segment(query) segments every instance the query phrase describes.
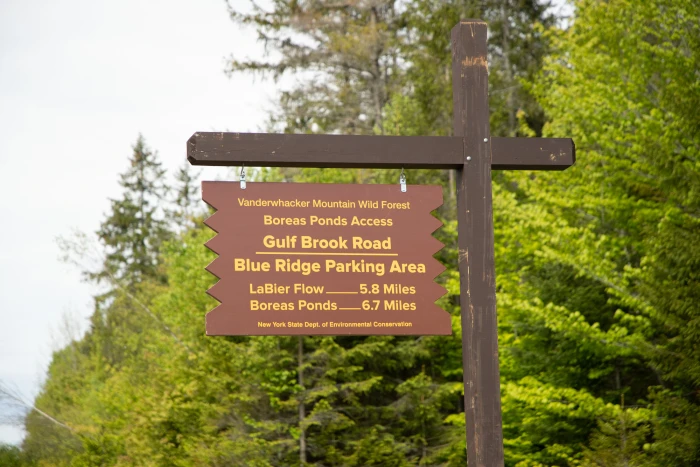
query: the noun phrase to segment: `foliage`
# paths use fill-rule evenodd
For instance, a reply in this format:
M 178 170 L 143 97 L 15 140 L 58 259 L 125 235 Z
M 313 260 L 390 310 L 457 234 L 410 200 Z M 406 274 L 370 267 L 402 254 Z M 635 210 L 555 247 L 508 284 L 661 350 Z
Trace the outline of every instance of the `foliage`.
M 372 133 L 374 126 L 382 128 L 382 110 L 399 83 L 401 72 L 399 64 L 399 32 L 402 20 L 395 0 L 338 3 L 303 0 L 274 0 L 267 9 L 252 3 L 253 12 L 246 14 L 240 13 L 229 3 L 231 18 L 241 24 L 254 25 L 267 50 L 274 53 L 270 60 L 231 60 L 229 72 L 248 71 L 271 74 L 276 78 L 289 71 L 304 72 L 308 78 L 302 83 L 281 93 L 280 102 L 281 112 L 272 118 L 272 122 L 281 124 L 286 132 L 351 133 L 355 134 Z
M 522 185 L 537 203 L 562 220 L 563 228 L 542 253 L 549 261 L 568 265 L 578 278 L 603 285 L 608 306 L 615 307 L 605 316 L 595 316 L 601 327 L 618 334 L 614 342 L 627 348 L 614 359 L 615 390 L 631 405 L 618 419 L 603 419 L 586 458 L 598 465 L 608 465 L 615 458 L 633 465 L 690 465 L 700 462 L 700 441 L 697 416 L 700 361 L 697 346 L 698 341 L 700 252 L 691 238 L 700 238 L 700 177 L 700 128 L 697 107 L 700 102 L 700 5 L 693 1 L 673 0 L 598 2 L 578 1 L 574 26 L 556 39 L 561 51 L 548 59 L 544 74 L 534 89 L 551 120 L 545 129 L 546 135 L 572 135 L 578 144 L 580 159 L 575 168 L 561 177 L 540 176 Z M 630 446 L 641 446 L 643 451 L 630 452 Z
M 238 22 L 255 25 L 272 52 L 270 61 L 232 62 L 231 71 L 300 72 L 298 86 L 284 93 L 272 123 L 284 131 L 448 135 L 451 127 L 449 30 L 460 16 L 480 16 L 490 22 L 492 133 L 505 135 L 573 137 L 577 144 L 577 165 L 562 173 L 507 172 L 494 174 L 494 214 L 504 441 L 507 466 L 664 466 L 700 464 L 700 354 L 698 350 L 700 239 L 700 78 L 700 5 L 691 0 L 578 0 L 570 29 L 556 29 L 542 4 L 531 2 L 374 1 L 341 3 L 274 0 L 269 12 L 258 8 L 248 15 L 232 12 Z M 216 304 L 203 293 L 215 279 L 202 269 L 214 256 L 201 245 L 211 237 L 192 205 L 192 177 L 180 173 L 179 225 L 154 224 L 136 238 L 116 229 L 118 213 L 129 212 L 130 225 L 144 219 L 119 203 L 137 200 L 140 185 L 148 213 L 155 209 L 160 175 L 141 178 L 135 168 L 123 176 L 124 200 L 116 202 L 100 233 L 108 254 L 104 269 L 114 276 L 109 297 L 98 302 L 87 335 L 56 353 L 35 406 L 61 423 L 54 423 L 35 410 L 28 415 L 21 459 L 26 465 L 126 465 L 355 466 L 465 466 L 457 236 L 449 171 L 408 171 L 409 182 L 444 185 L 446 205 L 435 213 L 445 224 L 435 235 L 447 246 L 436 256 L 449 267 L 439 280 L 449 291 L 438 303 L 453 315 L 453 337 L 204 337 L 203 316 Z M 325 183 L 396 183 L 399 171 L 295 170 L 261 169 L 259 179 Z M 132 157 L 159 174 L 157 162 L 139 138 Z M 133 272 L 145 250 L 144 272 Z M 135 248 L 141 238 L 148 249 Z
M 18 447 L 4 444 L 0 443 L 0 465 L 7 467 L 18 467 L 22 465 L 21 463 L 20 450 Z
M 165 172 L 157 158 L 157 154 L 148 149 L 144 139 L 140 134 L 134 146 L 129 168 L 120 178 L 120 185 L 124 190 L 122 199 L 111 199 L 111 213 L 102 223 L 97 235 L 107 251 L 103 270 L 91 274 L 94 279 L 113 278 L 132 286 L 145 279 L 158 277 L 159 248 L 169 233 L 166 225 L 165 216 L 158 204 L 165 199 L 167 188 L 163 179 Z
M 488 50 L 489 54 L 489 102 L 491 110 L 491 134 L 501 136 L 514 136 L 521 133 L 516 115 L 519 110 L 532 129 L 539 133 L 544 123 L 544 116 L 537 102 L 523 84 L 533 81 L 541 66 L 542 60 L 550 50 L 550 45 L 544 32 L 554 25 L 557 18 L 548 11 L 551 3 L 533 0 L 497 0 L 475 1 L 447 0 L 418 0 L 409 3 L 404 13 L 407 38 L 404 42 L 402 51 L 410 65 L 406 72 L 407 93 L 395 94 L 396 98 L 403 99 L 406 94 L 415 102 L 419 110 L 418 114 L 424 121 L 420 134 L 448 135 L 452 130 L 452 98 L 451 75 L 450 29 L 463 18 L 480 18 L 489 24 Z
M 197 217 L 202 214 L 201 208 L 197 208 L 200 197 L 200 189 L 197 182 L 201 173 L 193 170 L 190 164 L 186 161 L 177 171 L 175 175 L 175 183 L 173 201 L 173 208 L 167 212 L 168 217 L 173 223 L 176 230 L 181 233 L 193 228 L 196 226 Z

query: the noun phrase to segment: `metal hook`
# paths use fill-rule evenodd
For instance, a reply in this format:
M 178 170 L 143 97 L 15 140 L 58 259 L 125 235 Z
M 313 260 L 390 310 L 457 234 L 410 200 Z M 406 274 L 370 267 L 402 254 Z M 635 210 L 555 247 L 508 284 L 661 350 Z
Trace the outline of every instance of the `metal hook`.
M 406 192 L 407 190 L 406 182 L 406 178 L 403 167 L 402 168 L 400 176 L 400 182 L 401 192 Z
M 241 166 L 240 177 L 240 185 L 241 189 L 246 189 L 246 186 L 245 169 L 243 165 Z

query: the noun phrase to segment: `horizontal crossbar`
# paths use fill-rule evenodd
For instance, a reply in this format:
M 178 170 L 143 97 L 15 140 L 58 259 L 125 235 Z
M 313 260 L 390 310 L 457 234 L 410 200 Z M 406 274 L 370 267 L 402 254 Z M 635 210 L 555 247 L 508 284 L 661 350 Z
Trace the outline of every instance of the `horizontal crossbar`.
M 309 167 L 330 168 L 385 168 L 458 169 L 464 166 L 463 142 L 461 137 L 420 136 L 388 136 L 242 133 L 197 132 L 187 141 L 187 157 L 192 165 L 213 166 Z M 491 138 L 492 169 L 531 170 L 563 170 L 575 163 L 575 149 L 573 141 L 568 138 Z

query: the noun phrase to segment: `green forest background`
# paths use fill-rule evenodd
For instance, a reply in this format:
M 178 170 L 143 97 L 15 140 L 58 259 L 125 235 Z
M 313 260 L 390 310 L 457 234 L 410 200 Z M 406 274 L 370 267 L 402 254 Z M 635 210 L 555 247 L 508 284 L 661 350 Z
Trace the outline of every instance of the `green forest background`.
M 577 147 L 577 165 L 563 172 L 493 172 L 497 299 L 506 466 L 700 466 L 700 3 L 696 0 L 575 0 L 571 18 L 558 18 L 545 3 L 533 0 L 273 0 L 266 10 L 256 8 L 244 14 L 229 7 L 234 23 L 255 28 L 270 54 L 257 61 L 231 60 L 225 71 L 278 77 L 292 73 L 296 83 L 282 92 L 266 128 L 273 132 L 414 135 L 450 135 L 452 125 L 450 30 L 461 18 L 481 18 L 489 23 L 491 133 L 495 136 L 573 137 Z M 466 465 L 457 263 L 454 173 L 447 171 L 409 170 L 409 183 L 442 184 L 446 203 L 436 214 L 445 224 L 435 235 L 446 245 L 437 256 L 449 269 L 438 279 L 449 291 L 438 303 L 454 317 L 452 337 L 204 337 L 204 316 L 217 303 L 204 292 L 217 280 L 203 269 L 215 256 L 202 245 L 214 234 L 201 223 L 206 216 L 194 173 L 184 166 L 168 184 L 155 152 L 139 136 L 122 179 L 123 196 L 113 201 L 98 232 L 60 240 L 66 259 L 79 264 L 87 279 L 101 285 L 87 333 L 54 354 L 47 379 L 25 421 L 27 436 L 20 447 L 0 446 L 1 466 L 461 466 Z M 398 171 L 361 170 L 257 169 L 254 180 L 337 183 L 397 183 Z

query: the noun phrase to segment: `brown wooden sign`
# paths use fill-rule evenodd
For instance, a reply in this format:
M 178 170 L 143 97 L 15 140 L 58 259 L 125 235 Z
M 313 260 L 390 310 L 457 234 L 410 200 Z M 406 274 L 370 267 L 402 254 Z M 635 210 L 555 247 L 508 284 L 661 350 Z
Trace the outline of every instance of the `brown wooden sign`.
M 570 138 L 496 138 L 489 133 L 487 26 L 482 20 L 466 19 L 456 24 L 451 33 L 453 104 L 453 136 L 366 136 L 352 135 L 209 133 L 197 132 L 187 141 L 187 157 L 192 165 L 298 167 L 456 169 L 461 318 L 464 378 L 464 399 L 468 465 L 475 467 L 504 466 L 498 358 L 491 170 L 563 170 L 575 163 L 575 146 Z M 419 251 L 427 234 L 422 231 L 422 222 L 433 222 L 425 216 L 416 214 L 414 223 L 406 228 L 417 236 L 415 248 Z M 449 315 L 434 308 L 427 315 L 436 320 L 434 329 L 446 330 Z M 222 305 L 210 314 L 207 325 L 226 316 Z M 222 280 L 211 293 L 228 301 Z M 231 265 L 224 262 L 210 266 L 215 274 L 223 273 L 217 268 Z M 231 199 L 209 201 L 218 208 L 235 197 L 231 193 Z M 407 196 L 418 195 L 423 187 L 411 187 Z M 409 262 L 408 250 L 401 249 L 399 257 Z M 218 226 L 212 217 L 211 224 L 216 230 L 233 228 L 228 226 Z M 423 285 L 415 294 L 428 293 L 430 285 Z M 386 196 L 404 196 L 391 187 Z M 381 334 L 400 334 L 398 327 Z M 357 301 L 342 301 L 349 306 L 357 307 Z M 236 321 L 221 325 L 236 328 Z M 221 247 L 234 251 L 222 241 Z M 392 236 L 392 249 L 397 241 Z M 366 310 L 376 314 L 380 310 Z M 312 334 L 305 330 L 300 334 Z
M 444 246 L 431 235 L 442 223 L 430 213 L 442 204 L 442 188 L 438 186 L 408 186 L 406 192 L 401 192 L 399 185 L 351 185 L 272 183 L 248 183 L 244 190 L 239 182 L 203 182 L 203 200 L 218 211 L 204 222 L 218 233 L 206 245 L 219 256 L 206 269 L 221 279 L 207 292 L 222 303 L 206 316 L 207 335 L 451 335 L 451 316 L 434 303 L 447 291 L 433 280 L 446 268 L 432 256 Z

